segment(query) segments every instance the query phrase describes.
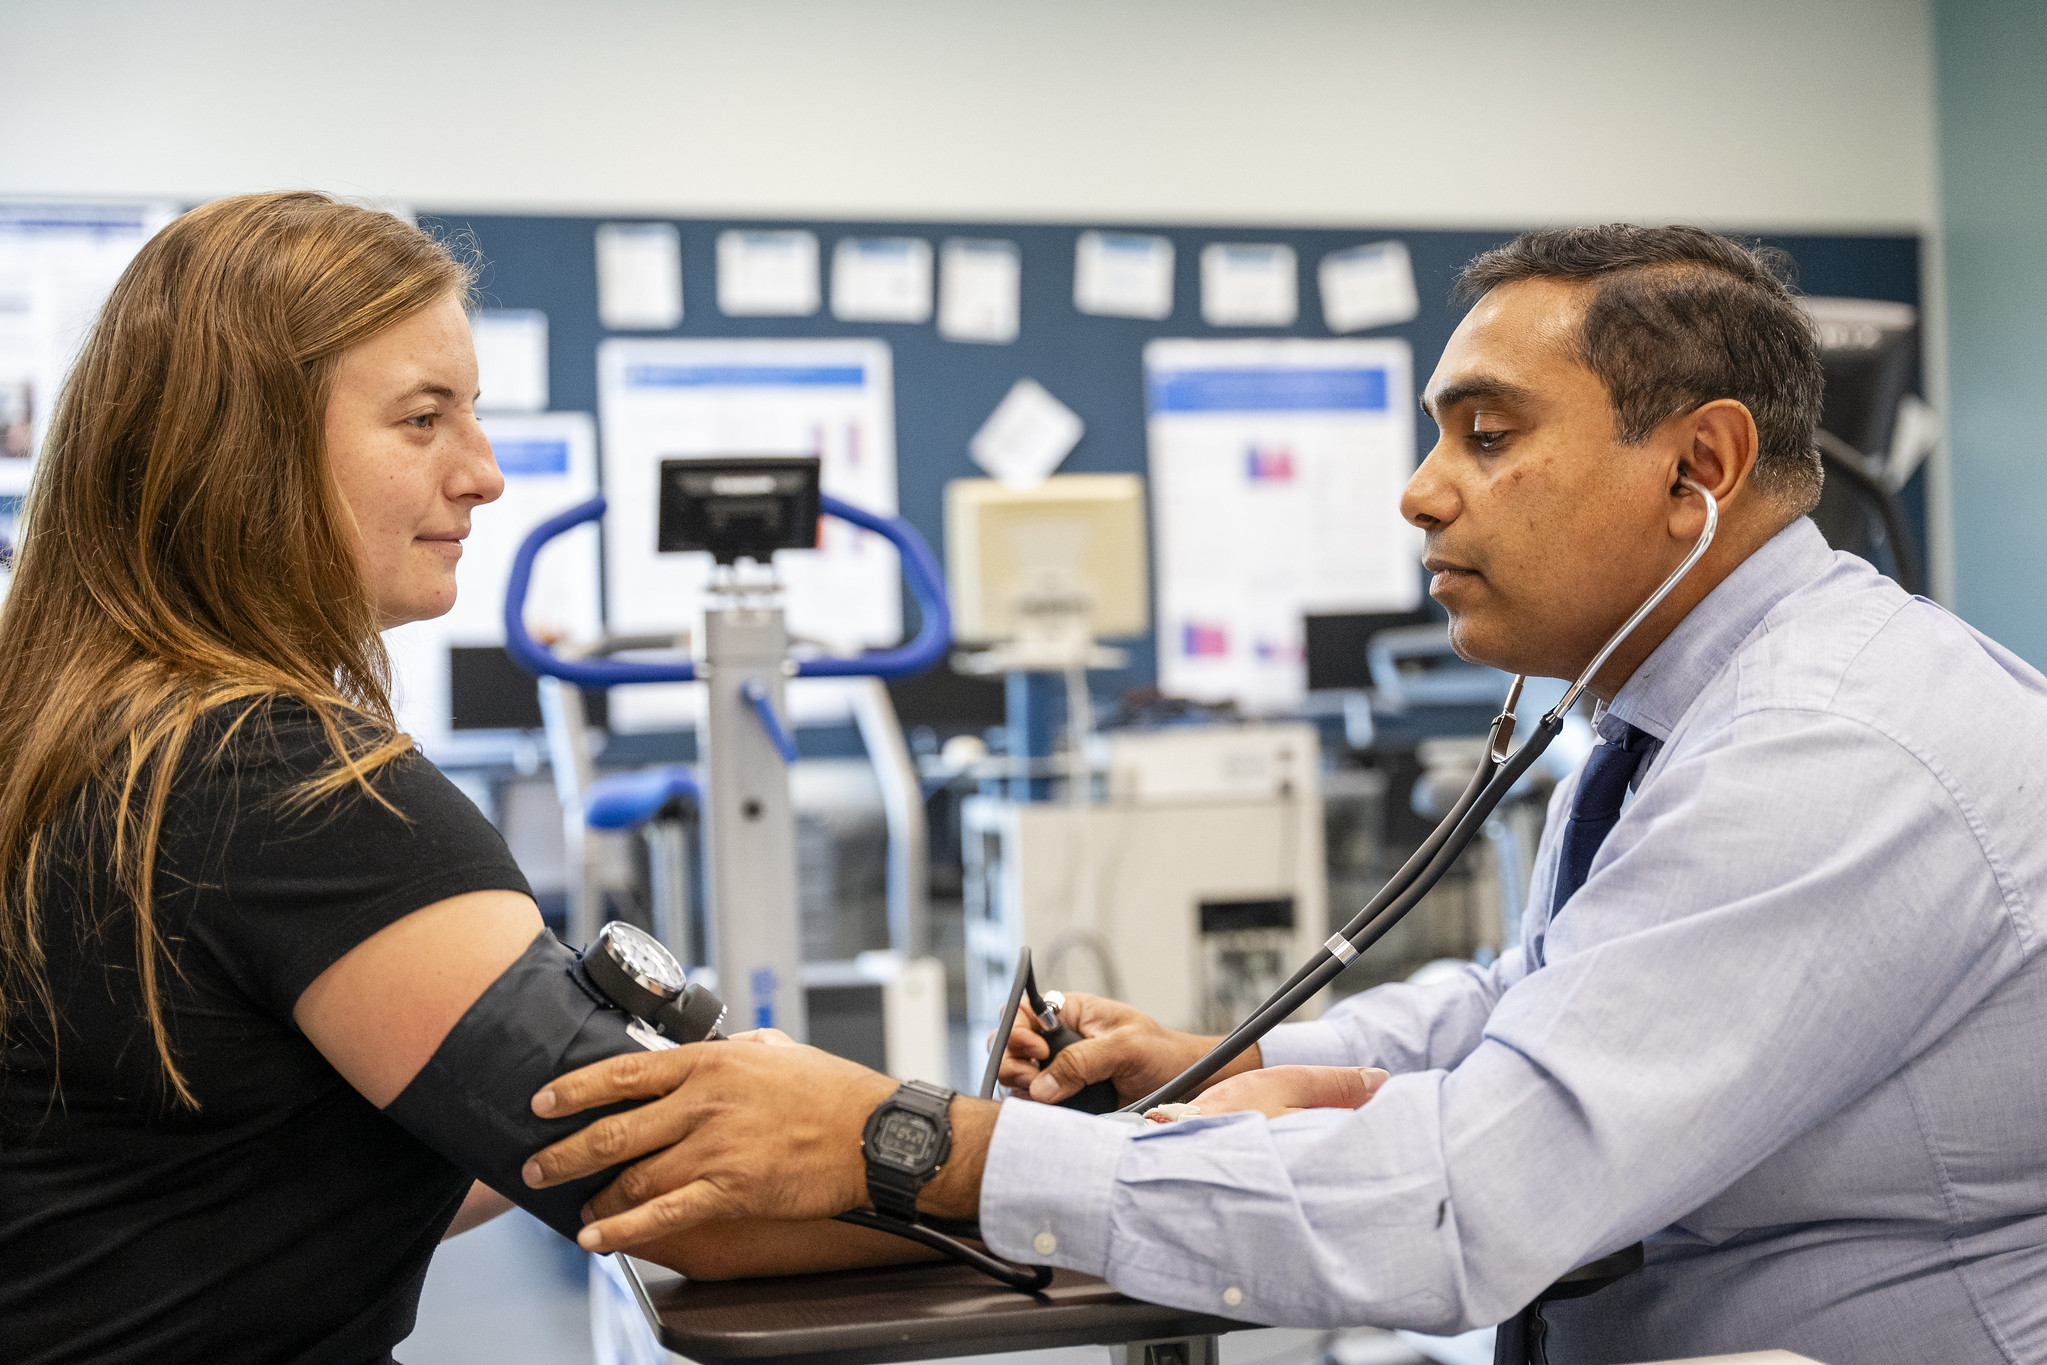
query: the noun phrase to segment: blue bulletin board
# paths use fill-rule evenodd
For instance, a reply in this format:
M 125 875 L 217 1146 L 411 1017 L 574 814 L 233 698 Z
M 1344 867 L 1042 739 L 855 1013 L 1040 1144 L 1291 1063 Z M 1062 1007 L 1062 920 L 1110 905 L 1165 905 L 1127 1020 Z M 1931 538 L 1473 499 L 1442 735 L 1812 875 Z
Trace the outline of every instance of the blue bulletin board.
M 1424 384 L 1460 314 L 1448 297 L 1456 272 L 1470 257 L 1511 237 L 1515 231 L 1404 231 L 1369 227 L 1304 229 L 1113 225 L 1170 239 L 1174 246 L 1173 312 L 1159 320 L 1093 316 L 1075 310 L 1075 243 L 1080 232 L 1107 224 L 1009 224 L 915 221 L 790 221 L 766 219 L 637 219 L 672 223 L 680 236 L 684 314 L 673 330 L 609 333 L 599 322 L 595 238 L 599 224 L 620 218 L 443 214 L 421 215 L 428 230 L 470 237 L 482 258 L 481 303 L 489 308 L 542 310 L 549 320 L 549 399 L 553 409 L 597 412 L 597 348 L 607 336 L 721 338 L 876 337 L 893 347 L 899 510 L 936 546 L 943 545 L 943 487 L 950 480 L 982 473 L 968 458 L 968 441 L 1018 378 L 1034 378 L 1083 419 L 1086 431 L 1060 472 L 1146 472 L 1146 420 L 1141 351 L 1153 338 L 1329 337 L 1317 289 L 1317 267 L 1327 253 L 1394 238 L 1405 243 L 1413 264 L 1421 311 L 1412 321 L 1355 335 L 1402 337 L 1412 345 L 1417 389 Z M 720 232 L 733 229 L 805 229 L 816 234 L 825 271 L 841 237 L 921 237 L 937 248 L 946 238 L 997 238 L 1016 243 L 1021 255 L 1021 334 L 1007 345 L 958 342 L 941 337 L 934 324 L 840 322 L 827 307 L 808 317 L 726 317 L 717 307 L 716 242 Z M 1921 241 L 1914 235 L 1760 235 L 1794 257 L 1804 292 L 1919 304 Z M 1213 243 L 1284 243 L 1295 251 L 1300 275 L 1298 318 L 1287 328 L 1211 327 L 1201 320 L 1201 249 Z M 1095 678 L 1109 692 L 1154 680 L 1154 642 L 1130 640 L 1130 668 Z M 1924 563 L 1924 473 L 1907 486 L 1901 497 Z M 1423 417 L 1417 424 L 1417 457 L 1434 440 L 1434 426 Z

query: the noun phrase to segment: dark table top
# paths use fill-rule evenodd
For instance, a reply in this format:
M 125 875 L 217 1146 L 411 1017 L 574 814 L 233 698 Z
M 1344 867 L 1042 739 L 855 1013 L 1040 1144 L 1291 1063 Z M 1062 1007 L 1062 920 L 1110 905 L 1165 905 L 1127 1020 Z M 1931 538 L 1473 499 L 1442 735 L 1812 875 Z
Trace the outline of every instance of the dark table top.
M 966 1266 L 926 1264 L 719 1283 L 693 1282 L 645 1262 L 635 1261 L 663 1346 L 704 1365 L 854 1365 L 1224 1333 L 1254 1324 L 1134 1301 L 1092 1277 L 1060 1269 L 1047 1289 L 1031 1295 L 1005 1288 Z

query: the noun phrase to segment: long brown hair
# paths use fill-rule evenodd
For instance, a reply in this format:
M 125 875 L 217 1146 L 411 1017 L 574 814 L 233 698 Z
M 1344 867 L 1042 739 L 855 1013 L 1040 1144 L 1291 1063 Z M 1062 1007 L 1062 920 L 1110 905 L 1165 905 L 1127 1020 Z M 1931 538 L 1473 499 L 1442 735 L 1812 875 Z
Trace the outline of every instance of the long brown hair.
M 353 520 L 328 467 L 323 422 L 335 360 L 351 346 L 454 293 L 467 301 L 473 272 L 427 235 L 389 215 L 304 192 L 220 199 L 182 215 L 146 244 L 116 284 L 59 399 L 26 503 L 19 551 L 0 626 L 0 1041 L 32 1001 L 51 1013 L 43 942 L 77 911 L 39 893 L 52 855 L 52 822 L 77 812 L 106 844 L 115 886 L 132 913 L 134 958 L 143 1009 L 166 1080 L 184 1104 L 197 1104 L 177 1067 L 163 1008 L 166 951 L 154 910 L 155 856 L 172 780 L 199 719 L 240 703 L 238 724 L 268 699 L 293 696 L 313 710 L 333 747 L 336 762 L 302 794 L 308 800 L 358 781 L 410 747 L 393 722 L 378 622 L 353 555 Z

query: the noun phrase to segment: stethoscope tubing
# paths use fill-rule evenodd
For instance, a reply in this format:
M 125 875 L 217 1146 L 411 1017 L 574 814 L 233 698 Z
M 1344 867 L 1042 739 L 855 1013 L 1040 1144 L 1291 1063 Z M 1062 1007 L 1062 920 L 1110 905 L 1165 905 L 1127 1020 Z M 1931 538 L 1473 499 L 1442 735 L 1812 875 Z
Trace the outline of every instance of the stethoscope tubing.
M 1377 895 L 1248 1018 L 1199 1060 L 1161 1088 L 1124 1108 L 1137 1113 L 1184 1099 L 1333 980 L 1355 957 L 1378 941 L 1432 889 L 1478 833 L 1494 809 L 1561 732 L 1565 714 L 1631 633 L 1661 604 L 1707 552 L 1718 529 L 1718 509 L 1711 492 L 1687 476 L 1679 483 L 1702 498 L 1706 515 L 1703 531 L 1682 560 L 1607 640 L 1519 749 L 1506 754 L 1525 677 L 1515 677 L 1502 712 L 1492 723 L 1486 755 L 1457 803 Z M 1349 951 L 1339 957 L 1336 944 L 1346 944 Z

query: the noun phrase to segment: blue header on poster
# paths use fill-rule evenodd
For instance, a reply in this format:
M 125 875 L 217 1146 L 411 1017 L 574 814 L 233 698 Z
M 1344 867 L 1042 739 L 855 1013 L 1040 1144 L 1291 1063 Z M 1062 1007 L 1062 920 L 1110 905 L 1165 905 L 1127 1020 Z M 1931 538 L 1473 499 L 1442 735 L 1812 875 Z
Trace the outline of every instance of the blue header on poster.
M 569 469 L 570 454 L 568 441 L 559 438 L 545 439 L 501 439 L 492 442 L 492 449 L 501 472 L 507 475 L 533 475 L 566 474 Z
M 1384 411 L 1388 401 L 1387 373 L 1383 368 L 1320 368 L 1268 367 L 1241 369 L 1195 369 L 1154 373 L 1149 387 L 1152 413 L 1191 412 Z
M 636 387 L 724 387 L 747 386 L 809 387 L 861 387 L 865 382 L 864 366 L 637 365 L 628 367 L 625 382 Z

